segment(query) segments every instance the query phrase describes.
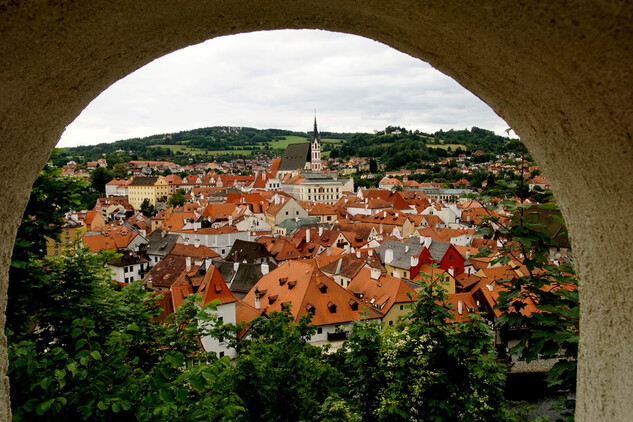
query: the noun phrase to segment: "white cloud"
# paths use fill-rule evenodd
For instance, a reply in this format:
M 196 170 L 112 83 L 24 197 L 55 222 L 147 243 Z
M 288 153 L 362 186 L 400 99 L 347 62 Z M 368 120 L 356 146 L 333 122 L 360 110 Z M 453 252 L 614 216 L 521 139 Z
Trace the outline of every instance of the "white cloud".
M 320 129 L 328 131 L 361 131 L 372 132 L 390 125 L 398 125 L 429 132 L 444 129 L 478 126 L 502 133 L 507 126 L 489 107 L 448 77 L 433 69 L 427 64 L 374 41 L 351 35 L 321 31 L 302 30 L 258 32 L 214 39 L 173 53 L 156 60 L 114 84 L 94 100 L 67 129 L 62 136 L 59 146 L 84 145 L 216 125 L 224 125 L 303 130 L 311 130 L 313 110 L 317 109 Z

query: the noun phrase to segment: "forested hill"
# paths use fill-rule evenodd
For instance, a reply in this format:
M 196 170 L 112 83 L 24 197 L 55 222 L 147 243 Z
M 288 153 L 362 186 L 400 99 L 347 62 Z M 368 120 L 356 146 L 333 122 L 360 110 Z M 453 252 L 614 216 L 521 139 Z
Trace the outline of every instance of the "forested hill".
M 130 159 L 151 160 L 172 160 L 180 163 L 195 162 L 236 157 L 248 157 L 256 154 L 275 156 L 281 155 L 289 143 L 304 142 L 313 136 L 311 131 L 302 132 L 279 129 L 259 129 L 243 127 L 216 126 L 166 134 L 161 134 L 95 145 L 64 148 L 57 158 L 61 163 L 71 159 L 81 163 L 94 160 L 105 155 L 109 160 L 126 161 Z M 475 127 L 471 129 L 440 131 L 430 134 L 417 131 L 409 131 L 404 128 L 389 126 L 384 130 L 373 134 L 363 133 L 342 133 L 320 132 L 323 143 L 324 157 L 336 157 L 357 156 L 377 158 L 389 168 L 418 165 L 423 162 L 445 157 L 458 155 L 463 152 L 481 150 L 488 154 L 496 154 L 520 149 L 518 144 L 491 131 Z

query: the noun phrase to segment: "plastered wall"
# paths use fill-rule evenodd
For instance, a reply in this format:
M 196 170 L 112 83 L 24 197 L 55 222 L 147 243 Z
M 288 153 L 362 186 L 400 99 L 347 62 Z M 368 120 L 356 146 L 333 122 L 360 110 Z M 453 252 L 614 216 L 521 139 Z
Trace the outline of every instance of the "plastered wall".
M 0 0 L 0 225 L 0 325 L 4 326 L 7 272 L 17 224 L 25 206 L 31 184 L 63 131 L 90 101 L 118 79 L 166 53 L 221 35 L 260 30 L 291 28 L 312 28 L 352 33 L 371 38 L 426 61 L 453 78 L 489 104 L 519 134 L 538 161 L 555 192 L 567 220 L 581 280 L 581 343 L 577 417 L 578 421 L 629 420 L 633 412 L 632 325 L 633 291 L 631 248 L 633 236 L 629 209 L 633 201 L 632 128 L 633 6 L 626 2 L 573 2 L 486 0 L 469 1 L 369 0 L 357 1 L 201 0 L 108 2 L 103 0 L 40 2 L 25 2 Z M 9 419 L 6 342 L 3 336 L 0 342 L 0 419 Z

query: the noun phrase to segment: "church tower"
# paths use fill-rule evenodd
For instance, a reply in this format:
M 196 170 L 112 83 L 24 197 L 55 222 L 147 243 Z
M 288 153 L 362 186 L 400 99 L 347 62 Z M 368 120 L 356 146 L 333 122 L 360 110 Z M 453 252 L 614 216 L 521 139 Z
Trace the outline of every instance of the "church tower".
M 316 115 L 315 114 L 314 126 L 314 130 L 313 139 L 311 145 L 311 171 L 313 172 L 320 173 L 322 169 L 321 154 L 321 146 L 320 139 L 317 127 Z

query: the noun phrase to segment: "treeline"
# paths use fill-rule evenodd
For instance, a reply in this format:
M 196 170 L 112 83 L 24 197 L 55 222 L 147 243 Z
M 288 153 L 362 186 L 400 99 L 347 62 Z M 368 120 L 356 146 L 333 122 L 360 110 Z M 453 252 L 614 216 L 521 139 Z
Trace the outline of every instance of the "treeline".
M 521 144 L 516 140 L 497 135 L 492 131 L 475 127 L 469 130 L 453 130 L 445 131 L 441 130 L 431 134 L 418 131 L 408 131 L 404 128 L 388 127 L 385 131 L 374 134 L 355 134 L 349 137 L 342 145 L 331 152 L 331 157 L 359 156 L 376 158 L 390 170 L 402 168 L 414 169 L 421 167 L 426 163 L 450 157 L 456 157 L 463 153 L 470 154 L 476 151 L 481 151 L 484 153 L 472 158 L 476 162 L 486 162 L 498 154 L 521 151 Z M 452 147 L 452 143 L 465 146 Z
M 409 131 L 405 128 L 389 126 L 385 130 L 374 134 L 364 133 L 346 133 L 324 132 L 320 133 L 322 139 L 329 138 L 342 139 L 343 143 L 336 145 L 324 144 L 324 151 L 329 151 L 332 158 L 352 156 L 371 157 L 386 165 L 388 170 L 403 168 L 420 168 L 425 163 L 458 156 L 463 153 L 483 152 L 471 158 L 475 163 L 488 161 L 498 154 L 510 152 L 520 152 L 521 144 L 516 140 L 497 135 L 492 131 L 475 127 L 470 129 L 445 131 L 441 130 L 431 134 L 418 131 Z M 70 160 L 85 163 L 106 156 L 108 161 L 123 162 L 135 159 L 144 160 L 170 160 L 182 164 L 193 161 L 207 160 L 216 155 L 213 151 L 248 150 L 258 151 L 269 156 L 279 155 L 280 151 L 272 151 L 271 142 L 284 139 L 288 136 L 295 136 L 307 139 L 312 138 L 312 131 L 303 132 L 278 129 L 260 129 L 243 127 L 217 126 L 190 130 L 167 134 L 161 134 L 94 145 L 65 148 L 58 154 L 56 165 L 61 165 Z M 180 150 L 167 147 L 180 145 L 195 151 Z

